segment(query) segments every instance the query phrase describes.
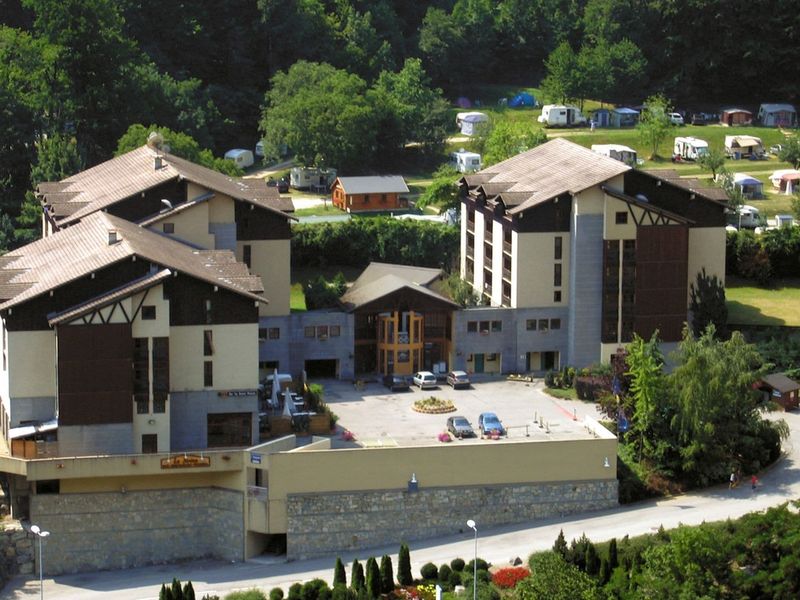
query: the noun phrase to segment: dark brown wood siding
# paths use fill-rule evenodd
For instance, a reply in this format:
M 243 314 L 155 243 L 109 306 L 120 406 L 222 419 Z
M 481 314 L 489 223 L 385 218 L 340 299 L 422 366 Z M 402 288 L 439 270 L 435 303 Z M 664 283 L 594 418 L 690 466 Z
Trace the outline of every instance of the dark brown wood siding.
M 179 181 L 177 177 L 175 179 L 142 192 L 109 206 L 107 210 L 111 214 L 133 222 L 139 221 L 148 216 L 154 215 L 167 207 L 160 201 L 167 198 L 174 206 L 186 201 L 186 181 Z
M 691 220 L 698 227 L 724 227 L 726 224 L 724 203 L 719 203 L 696 196 L 692 199 L 693 192 L 634 169 L 626 172 L 624 176 L 625 193 L 634 197 L 642 193 L 651 204 Z
M 571 210 L 572 202 L 570 196 L 564 196 L 538 205 L 515 215 L 512 222 L 512 229 L 520 233 L 543 232 L 569 232 L 571 223 Z
M 58 385 L 59 425 L 80 425 L 122 423 L 132 422 L 133 407 L 132 403 L 133 383 L 132 361 L 133 357 L 133 343 L 130 324 L 109 324 L 105 325 L 75 325 L 58 327 Z
M 253 300 L 219 287 L 215 293 L 213 285 L 187 276 L 180 276 L 167 279 L 165 286 L 165 294 L 170 302 L 170 326 L 213 324 L 258 323 L 258 309 Z M 210 301 L 210 310 L 207 311 L 207 301 Z
M 644 338 L 649 338 L 657 328 L 660 339 L 667 342 L 679 341 L 687 315 L 688 227 L 675 225 L 667 226 L 646 226 L 637 228 L 636 253 L 636 278 L 634 331 Z
M 53 295 L 46 293 L 14 307 L 7 321 L 9 331 L 29 330 L 49 330 L 47 314 L 57 313 L 130 282 L 147 274 L 150 268 L 150 262 L 142 260 L 133 261 L 127 258 L 95 272 L 94 278 L 89 274 L 53 290 Z
M 256 240 L 291 239 L 291 230 L 288 217 L 284 216 L 243 201 L 235 200 L 235 216 L 237 231 L 237 240 L 241 241 Z

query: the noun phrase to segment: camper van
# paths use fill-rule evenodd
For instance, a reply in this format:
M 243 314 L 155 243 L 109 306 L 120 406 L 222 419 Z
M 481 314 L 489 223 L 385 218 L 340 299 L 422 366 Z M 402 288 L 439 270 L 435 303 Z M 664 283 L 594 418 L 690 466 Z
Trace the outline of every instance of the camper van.
M 238 167 L 242 169 L 248 168 L 254 164 L 254 157 L 252 151 L 244 149 L 233 149 L 226 152 L 224 156 L 225 159 L 232 160 L 236 165 Z
M 759 210 L 753 206 L 747 205 L 743 205 L 739 207 L 738 226 L 741 228 L 756 228 L 759 224 Z
M 677 137 L 674 139 L 673 156 L 673 162 L 684 160 L 688 160 L 693 161 L 698 160 L 703 156 L 707 154 L 709 150 L 708 143 L 701 139 L 693 137 Z
M 461 148 L 458 152 L 454 152 L 450 154 L 450 166 L 457 171 L 461 173 L 468 173 L 477 171 L 481 169 L 481 155 L 477 153 L 469 152 Z
M 586 119 L 581 113 L 580 109 L 574 106 L 558 105 L 543 105 L 542 114 L 538 117 L 537 121 L 549 127 L 563 126 L 567 127 L 572 126 L 586 125 Z
M 618 144 L 596 144 L 591 146 L 591 150 L 594 152 L 622 162 L 630 166 L 634 166 L 637 162 L 637 155 L 636 151 L 626 146 Z
M 328 193 L 332 185 L 336 178 L 336 170 L 331 168 L 305 167 L 293 167 L 290 172 L 290 186 L 295 189 L 309 189 L 316 192 L 323 193 Z
M 737 136 L 725 136 L 725 152 L 728 157 L 736 159 L 745 158 L 757 159 L 764 158 L 765 154 L 763 144 L 760 138 L 754 136 L 742 135 Z

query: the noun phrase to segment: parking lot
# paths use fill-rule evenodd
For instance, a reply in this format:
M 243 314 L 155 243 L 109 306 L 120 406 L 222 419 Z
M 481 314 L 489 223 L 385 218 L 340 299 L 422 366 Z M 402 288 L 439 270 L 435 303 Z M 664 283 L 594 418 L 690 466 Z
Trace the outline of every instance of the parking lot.
M 498 377 L 474 381 L 470 388 L 454 390 L 442 382 L 437 388 L 421 391 L 415 387 L 403 392 L 390 392 L 379 382 L 368 383 L 359 391 L 349 382 L 330 380 L 324 381 L 325 401 L 339 417 L 338 425 L 354 434 L 356 444 L 363 447 L 382 447 L 439 444 L 438 435 L 446 430 L 447 417 L 457 415 L 467 417 L 478 435 L 474 438 L 454 439 L 454 443 L 502 443 L 506 440 L 551 440 L 591 438 L 581 422 L 586 415 L 598 417 L 594 404 L 556 399 L 544 393 L 542 381 L 526 382 L 509 381 Z M 488 411 L 496 413 L 508 434 L 499 440 L 481 440 L 478 430 L 478 415 Z M 411 409 L 415 400 L 432 396 L 453 400 L 456 412 L 438 414 L 422 414 Z M 337 439 L 335 447 L 350 446 Z

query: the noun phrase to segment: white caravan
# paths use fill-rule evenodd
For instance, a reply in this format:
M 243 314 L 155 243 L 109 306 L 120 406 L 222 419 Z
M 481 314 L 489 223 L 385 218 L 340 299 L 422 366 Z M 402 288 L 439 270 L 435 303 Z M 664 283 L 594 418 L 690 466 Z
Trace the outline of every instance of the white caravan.
M 542 113 L 537 120 L 546 126 L 562 126 L 566 127 L 584 125 L 587 123 L 586 118 L 581 113 L 580 109 L 574 106 L 560 105 L 544 105 L 542 109 Z

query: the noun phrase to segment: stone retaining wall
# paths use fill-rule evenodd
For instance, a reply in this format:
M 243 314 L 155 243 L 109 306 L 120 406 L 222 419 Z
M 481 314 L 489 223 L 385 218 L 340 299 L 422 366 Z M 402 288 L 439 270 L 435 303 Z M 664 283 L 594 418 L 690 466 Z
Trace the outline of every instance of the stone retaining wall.
M 34 552 L 35 552 L 33 535 L 24 530 L 18 521 L 8 520 L 2 523 L 2 531 L 0 531 L 0 589 L 10 579 L 18 574 L 29 575 L 34 572 Z
M 243 493 L 215 488 L 196 488 L 152 491 L 129 491 L 125 493 L 45 494 L 31 496 L 31 522 L 52 533 L 45 541 L 45 574 L 50 575 L 107 569 L 117 569 L 206 557 L 213 557 L 225 560 L 244 560 Z
M 499 525 L 517 523 L 615 507 L 618 503 L 617 480 L 591 481 L 500 485 L 483 487 L 422 488 L 418 491 L 390 490 L 344 493 L 300 494 L 289 495 L 287 503 L 288 524 L 287 541 L 287 555 L 289 559 L 300 559 L 349 550 L 359 550 L 378 546 L 455 534 L 465 531 L 467 519 L 475 519 L 483 528 Z

